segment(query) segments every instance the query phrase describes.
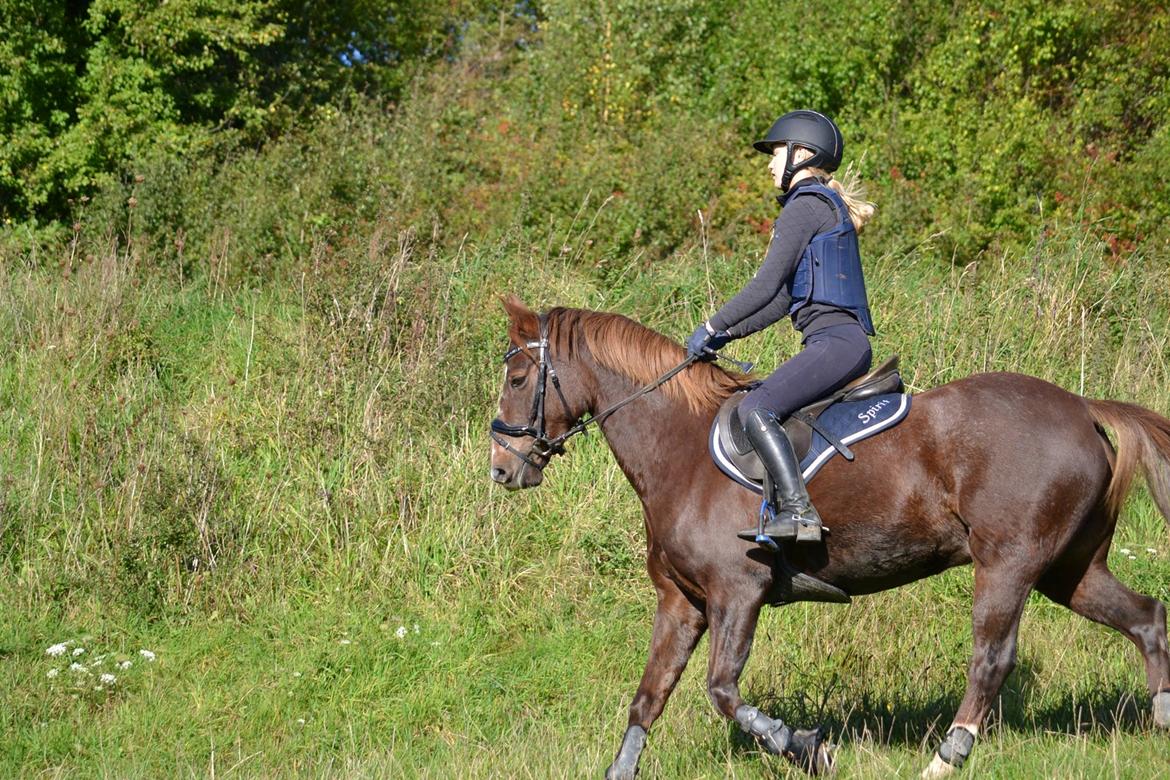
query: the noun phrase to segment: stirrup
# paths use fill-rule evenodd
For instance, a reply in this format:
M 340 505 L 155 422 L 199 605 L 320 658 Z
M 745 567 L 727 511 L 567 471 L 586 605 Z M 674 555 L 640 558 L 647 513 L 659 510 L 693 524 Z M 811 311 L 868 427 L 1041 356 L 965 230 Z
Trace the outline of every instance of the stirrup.
M 777 541 L 794 541 L 798 543 L 820 543 L 828 529 L 819 521 L 795 516 L 792 512 L 778 517 L 769 502 L 762 502 L 757 528 L 743 530 L 737 534 L 739 538 L 753 541 L 766 548 L 774 551 L 778 549 Z
M 766 498 L 761 503 L 760 509 L 758 515 L 758 522 L 754 540 L 759 545 L 774 551 L 779 549 L 778 545 L 766 530 L 767 525 L 775 523 L 776 517 L 771 504 Z
M 738 532 L 737 537 L 753 541 L 762 547 L 774 551 L 780 550 L 777 541 L 788 541 L 795 540 L 798 535 L 798 528 L 791 515 L 783 518 L 777 517 L 773 505 L 765 499 L 761 502 L 756 529 L 748 529 Z

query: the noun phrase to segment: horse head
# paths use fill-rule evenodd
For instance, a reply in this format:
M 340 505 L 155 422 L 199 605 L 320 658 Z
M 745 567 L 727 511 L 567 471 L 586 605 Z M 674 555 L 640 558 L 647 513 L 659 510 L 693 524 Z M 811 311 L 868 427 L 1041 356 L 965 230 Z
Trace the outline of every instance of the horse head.
M 555 346 L 558 334 L 549 314 L 539 315 L 532 311 L 514 294 L 500 299 L 510 319 L 508 332 L 511 345 L 503 358 L 505 369 L 496 418 L 492 423 L 490 473 L 494 481 L 510 490 L 534 487 L 542 483 L 544 470 L 553 455 L 563 451 L 562 438 L 584 413 L 583 402 L 571 403 L 566 397 L 560 377 L 575 374 L 575 363 Z M 580 382 L 575 382 L 568 392 L 580 392 Z

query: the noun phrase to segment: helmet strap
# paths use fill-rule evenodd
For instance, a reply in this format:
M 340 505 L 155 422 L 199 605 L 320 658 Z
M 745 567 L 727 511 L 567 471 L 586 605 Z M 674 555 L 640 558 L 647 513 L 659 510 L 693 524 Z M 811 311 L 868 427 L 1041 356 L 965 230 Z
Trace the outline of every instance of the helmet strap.
M 811 150 L 813 153 L 805 160 L 798 164 L 793 164 L 794 156 L 794 152 L 797 146 L 796 142 L 788 141 L 786 144 L 786 157 L 784 173 L 781 182 L 781 192 L 787 192 L 791 185 L 792 179 L 796 172 L 803 169 L 814 165 L 820 160 L 821 156 L 817 151 Z

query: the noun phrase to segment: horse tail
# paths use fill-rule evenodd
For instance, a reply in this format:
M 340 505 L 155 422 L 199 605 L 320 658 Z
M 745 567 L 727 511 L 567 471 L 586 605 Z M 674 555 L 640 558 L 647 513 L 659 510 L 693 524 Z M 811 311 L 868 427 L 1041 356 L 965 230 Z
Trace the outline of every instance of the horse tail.
M 1153 500 L 1164 517 L 1170 522 L 1170 419 L 1138 405 L 1115 401 L 1087 400 L 1091 416 L 1099 426 L 1105 426 L 1112 430 L 1116 440 L 1116 455 L 1113 465 L 1113 474 L 1106 496 L 1106 506 L 1111 517 L 1117 516 L 1139 467 L 1143 473 Z

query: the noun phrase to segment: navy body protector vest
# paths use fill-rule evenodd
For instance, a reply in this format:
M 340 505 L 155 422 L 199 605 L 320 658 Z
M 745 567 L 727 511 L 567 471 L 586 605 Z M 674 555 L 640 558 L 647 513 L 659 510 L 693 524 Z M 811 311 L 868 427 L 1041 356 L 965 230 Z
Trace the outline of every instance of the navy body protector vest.
M 868 335 L 876 335 L 869 309 L 862 270 L 856 230 L 849 216 L 848 208 L 838 193 L 823 184 L 811 183 L 801 187 L 798 196 L 815 195 L 829 202 L 837 213 L 837 226 L 813 237 L 804 251 L 789 282 L 789 292 L 791 297 L 790 316 L 809 303 L 829 304 L 848 311 L 856 317 Z

